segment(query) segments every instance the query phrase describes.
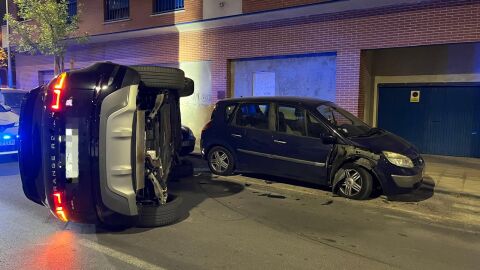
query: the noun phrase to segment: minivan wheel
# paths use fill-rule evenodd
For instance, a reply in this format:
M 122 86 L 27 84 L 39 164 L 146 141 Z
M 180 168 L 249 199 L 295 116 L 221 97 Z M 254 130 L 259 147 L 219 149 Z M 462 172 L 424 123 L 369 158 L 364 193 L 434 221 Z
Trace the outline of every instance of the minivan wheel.
M 208 164 L 210 169 L 212 173 L 225 176 L 232 175 L 234 170 L 234 160 L 233 156 L 230 151 L 223 147 L 218 146 L 211 149 L 208 155 Z
M 359 200 L 363 200 L 367 199 L 371 195 L 373 182 L 371 174 L 364 168 L 355 164 L 347 164 L 342 167 L 344 171 L 344 175 L 339 186 L 339 193 L 344 197 L 351 199 Z

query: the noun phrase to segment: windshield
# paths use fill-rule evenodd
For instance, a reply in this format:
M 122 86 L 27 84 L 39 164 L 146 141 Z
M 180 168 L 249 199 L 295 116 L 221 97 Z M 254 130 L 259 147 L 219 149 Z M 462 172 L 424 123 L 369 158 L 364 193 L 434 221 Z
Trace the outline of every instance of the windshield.
M 365 136 L 370 135 L 372 128 L 353 115 L 347 111 L 338 107 L 324 104 L 318 107 L 317 109 L 324 118 L 330 123 L 333 128 L 337 130 L 343 135 L 347 137 Z

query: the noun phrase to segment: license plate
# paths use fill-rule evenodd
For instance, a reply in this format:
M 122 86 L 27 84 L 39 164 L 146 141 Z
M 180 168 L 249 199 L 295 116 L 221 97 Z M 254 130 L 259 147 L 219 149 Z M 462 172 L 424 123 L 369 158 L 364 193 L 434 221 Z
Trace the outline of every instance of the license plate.
M 15 145 L 15 140 L 0 140 L 0 146 L 11 146 Z
M 78 149 L 79 145 L 78 134 L 78 129 L 66 129 L 66 150 L 65 148 L 66 156 L 66 177 L 72 179 L 78 178 L 79 174 L 79 170 Z

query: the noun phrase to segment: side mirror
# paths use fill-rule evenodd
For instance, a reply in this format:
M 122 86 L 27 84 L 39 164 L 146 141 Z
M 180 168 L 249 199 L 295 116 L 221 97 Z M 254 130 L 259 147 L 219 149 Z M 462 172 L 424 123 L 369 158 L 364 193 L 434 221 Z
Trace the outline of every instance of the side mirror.
M 337 138 L 334 136 L 330 134 L 326 134 L 322 135 L 322 137 L 323 143 L 328 145 L 329 144 L 336 144 L 337 142 Z

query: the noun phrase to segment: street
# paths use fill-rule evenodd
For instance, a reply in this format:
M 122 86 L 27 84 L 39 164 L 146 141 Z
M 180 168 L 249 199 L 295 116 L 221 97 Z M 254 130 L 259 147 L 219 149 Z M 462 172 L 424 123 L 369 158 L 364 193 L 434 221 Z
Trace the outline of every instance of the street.
M 332 196 L 327 188 L 294 185 L 284 182 L 279 184 L 254 176 L 213 177 L 203 168 L 200 160 L 196 160 L 197 169 L 194 177 L 185 178 L 171 184 L 171 191 L 183 197 L 183 207 L 189 214 L 175 225 L 152 229 L 133 228 L 117 231 L 108 231 L 94 226 L 60 222 L 49 213 L 48 209 L 28 201 L 23 194 L 18 173 L 18 164 L 13 160 L 4 158 L 0 164 L 0 181 L 3 187 L 0 191 L 0 242 L 0 269 L 476 269 L 480 261 L 480 236 L 475 212 L 462 212 L 448 207 L 451 202 L 459 204 L 455 199 L 433 194 L 413 200 L 414 194 L 403 201 L 388 201 L 382 196 L 368 201 L 358 202 Z

